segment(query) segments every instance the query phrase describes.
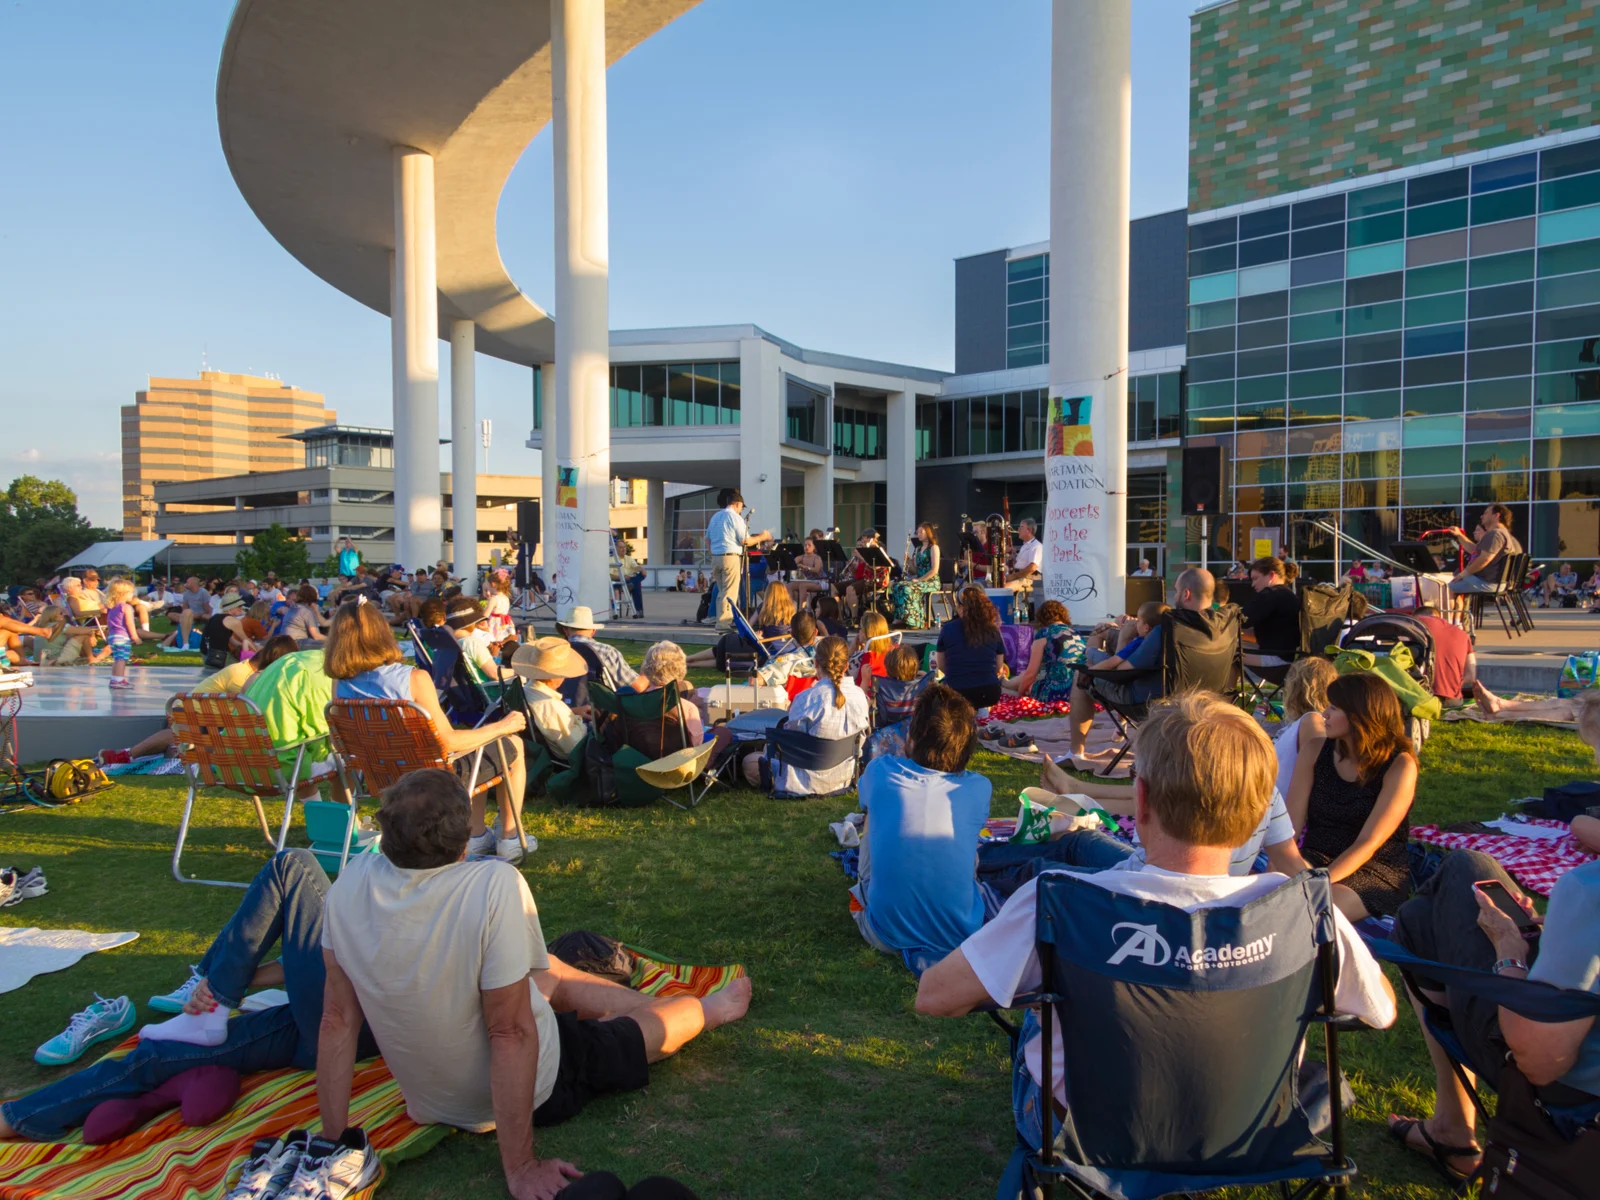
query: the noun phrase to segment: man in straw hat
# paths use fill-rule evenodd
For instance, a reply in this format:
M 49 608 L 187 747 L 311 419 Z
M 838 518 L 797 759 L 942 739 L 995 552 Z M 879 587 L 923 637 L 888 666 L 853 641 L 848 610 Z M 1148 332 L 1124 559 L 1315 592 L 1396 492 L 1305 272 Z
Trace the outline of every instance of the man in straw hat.
M 565 621 L 558 622 L 557 629 L 564 634 L 574 649 L 591 667 L 590 678 L 602 683 L 614 692 L 628 687 L 641 692 L 649 689 L 649 680 L 633 670 L 615 647 L 596 641 L 593 635 L 606 626 L 596 622 L 591 608 L 587 606 L 575 606 Z
M 588 732 L 583 716 L 587 711 L 576 711 L 563 700 L 556 685 L 565 680 L 584 677 L 588 672 L 588 664 L 566 641 L 558 637 L 545 637 L 518 647 L 512 658 L 512 670 L 527 683 L 528 712 L 539 735 L 553 752 L 568 759 Z

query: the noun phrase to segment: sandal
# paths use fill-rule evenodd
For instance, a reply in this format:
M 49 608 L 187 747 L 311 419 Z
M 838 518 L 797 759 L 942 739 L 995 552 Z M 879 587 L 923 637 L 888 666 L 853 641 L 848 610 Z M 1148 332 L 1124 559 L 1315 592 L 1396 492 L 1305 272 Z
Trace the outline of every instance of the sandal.
M 1462 1172 L 1451 1166 L 1448 1159 L 1475 1156 L 1481 1160 L 1482 1150 L 1475 1146 L 1453 1146 L 1440 1143 L 1427 1131 L 1424 1120 L 1390 1114 L 1387 1119 L 1387 1131 L 1391 1137 L 1412 1152 L 1429 1157 L 1436 1170 L 1457 1195 L 1462 1194 L 1477 1174 L 1476 1165 L 1471 1172 Z M 1417 1129 L 1426 1144 L 1426 1149 L 1415 1145 L 1408 1140 L 1412 1129 Z

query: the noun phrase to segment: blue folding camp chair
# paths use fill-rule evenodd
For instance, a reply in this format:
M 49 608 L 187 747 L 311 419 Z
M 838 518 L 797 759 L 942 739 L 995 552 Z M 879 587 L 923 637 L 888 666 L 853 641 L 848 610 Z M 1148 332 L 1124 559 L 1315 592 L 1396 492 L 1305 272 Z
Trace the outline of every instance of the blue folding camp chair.
M 860 756 L 867 729 L 845 738 L 827 739 L 787 728 L 787 716 L 767 733 L 765 756 L 775 782 L 783 766 L 814 772 L 836 767 L 848 762 L 852 764 L 851 778 L 844 786 L 825 793 L 791 792 L 775 789 L 771 794 L 778 799 L 798 799 L 840 795 L 855 789 Z
M 771 661 L 773 655 L 738 606 L 730 605 L 735 631 L 754 647 L 755 665 L 758 669 Z
M 441 706 L 452 725 L 458 728 L 475 728 L 484 723 L 499 706 L 499 701 L 491 697 L 481 681 L 475 676 L 452 633 L 444 626 L 423 627 L 415 618 L 407 622 L 407 631 L 413 642 L 415 659 L 429 674 L 439 695 Z
M 997 1195 L 1008 1200 L 1035 1193 L 1137 1200 L 1237 1186 L 1272 1186 L 1295 1200 L 1334 1192 L 1342 1199 L 1357 1170 L 1345 1153 L 1341 1105 L 1329 1104 L 1329 1142 L 1319 1139 L 1297 1091 L 1298 1063 L 1311 1026 L 1324 1027 L 1328 1079 L 1340 1080 L 1334 1000 L 1338 961 L 1331 892 L 1325 871 L 1307 872 L 1240 908 L 1183 909 L 1112 892 L 1073 872 L 1051 870 L 1037 878 L 1036 936 L 1043 988 L 1014 1002 L 1039 1008 L 1025 1018 L 1021 1047 L 1039 1030 L 1041 1077 L 1049 1081 L 1060 1058 L 1066 1104 L 1046 1103 L 1018 1051 L 1014 1107 L 1019 1143 Z M 1052 1114 L 1053 1138 L 1041 1138 L 1041 1111 Z

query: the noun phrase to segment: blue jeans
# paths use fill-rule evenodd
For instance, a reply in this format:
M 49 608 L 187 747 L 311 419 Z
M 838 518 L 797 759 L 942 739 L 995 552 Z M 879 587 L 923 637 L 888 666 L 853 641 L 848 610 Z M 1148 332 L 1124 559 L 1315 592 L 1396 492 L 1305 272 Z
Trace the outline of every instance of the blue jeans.
M 314 1068 L 325 978 L 321 947 L 323 898 L 330 882 L 309 849 L 288 849 L 274 856 L 251 882 L 238 909 L 205 954 L 198 967 L 220 1004 L 237 1007 L 266 953 L 279 942 L 289 1004 L 231 1018 L 223 1045 L 212 1047 L 172 1041 L 142 1041 L 126 1058 L 100 1062 L 1 1106 L 0 1113 L 16 1132 L 35 1141 L 59 1140 L 103 1100 L 140 1096 L 192 1067 L 207 1065 L 231 1066 L 242 1074 L 291 1067 Z M 358 1057 L 372 1057 L 378 1049 L 364 1027 Z
M 1045 868 L 1056 865 L 1073 867 L 1088 872 L 1103 870 L 1118 865 L 1133 854 L 1133 846 L 1103 832 L 1092 830 L 1070 832 L 1059 838 L 1045 842 L 1029 844 L 994 843 L 980 847 L 978 853 L 979 881 L 990 886 L 1003 897 L 1008 897 Z

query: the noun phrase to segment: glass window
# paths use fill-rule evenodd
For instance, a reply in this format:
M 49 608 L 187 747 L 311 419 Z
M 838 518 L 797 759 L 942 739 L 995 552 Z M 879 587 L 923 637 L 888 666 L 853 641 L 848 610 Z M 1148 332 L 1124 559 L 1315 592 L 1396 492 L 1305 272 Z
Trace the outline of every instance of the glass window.
M 1326 422 L 1341 420 L 1341 397 L 1337 392 L 1320 396 L 1293 399 L 1290 404 L 1289 417 L 1291 425 L 1315 425 Z
M 1235 325 L 1192 332 L 1187 337 L 1187 354 L 1192 357 L 1232 351 L 1235 347 Z
M 619 364 L 612 367 L 613 404 L 613 424 L 624 427 L 638 427 L 645 425 L 643 392 L 641 386 L 641 367 L 636 364 Z
M 1413 207 L 1465 196 L 1469 185 L 1469 172 L 1466 167 L 1454 170 L 1433 173 L 1411 178 L 1407 184 L 1407 205 Z
M 1404 383 L 1407 389 L 1417 386 L 1425 386 L 1450 382 L 1461 382 L 1464 378 L 1464 356 L 1458 353 L 1428 357 L 1408 358 L 1404 364 Z M 1432 337 L 1442 337 L 1442 331 L 1452 328 L 1447 326 L 1441 326 L 1418 332 Z
M 1408 473 L 1403 480 L 1403 499 L 1407 505 L 1425 505 L 1460 504 L 1463 480 L 1461 476 L 1437 478 L 1416 478 Z
M 1527 377 L 1518 378 L 1484 379 L 1469 382 L 1467 389 L 1467 406 L 1469 410 L 1487 409 L 1530 404 L 1530 382 Z
M 1335 424 L 1289 430 L 1287 441 L 1287 453 L 1291 455 L 1328 453 L 1340 450 L 1342 445 L 1340 426 Z
M 1535 212 L 1537 201 L 1534 188 L 1530 186 L 1503 191 L 1496 191 L 1473 197 L 1471 203 L 1471 221 L 1474 225 L 1486 224 L 1528 216 Z
M 720 423 L 719 388 L 720 384 L 719 363 L 700 363 L 693 366 L 694 386 L 694 404 L 696 412 L 696 423 L 714 425 Z
M 1422 448 L 1407 448 L 1404 455 L 1404 473 L 1408 476 L 1438 474 L 1460 474 L 1463 469 L 1463 448 L 1458 445 L 1441 445 Z
M 1566 146 L 1545 150 L 1541 156 L 1540 173 L 1542 179 L 1553 179 L 1600 169 L 1600 141 L 1588 140 Z
M 1491 286 L 1533 278 L 1535 265 L 1535 251 L 1525 250 L 1475 259 L 1470 264 L 1470 281 L 1473 288 Z
M 644 403 L 644 424 L 648 426 L 659 426 L 668 424 L 667 384 L 667 367 L 661 364 L 643 364 L 641 368 L 641 387 Z
M 1191 380 L 1188 389 L 1188 406 L 1192 409 L 1231 406 L 1234 400 L 1234 382 L 1230 380 L 1220 382 L 1198 383 Z
M 1204 250 L 1191 251 L 1188 257 L 1188 273 L 1192 276 L 1204 275 L 1234 269 L 1238 264 L 1236 246 L 1231 243 Z
M 1401 444 L 1401 426 L 1398 420 L 1369 420 L 1347 427 L 1343 430 L 1343 443 L 1346 451 L 1363 453 L 1377 451 L 1397 450 Z
M 1600 499 L 1600 469 L 1584 468 L 1535 473 L 1534 496 L 1541 500 L 1570 499 Z
M 1538 438 L 1555 437 L 1575 437 L 1600 434 L 1600 403 L 1569 406 L 1555 406 L 1539 409 L 1534 414 L 1534 436 Z
M 1339 308 L 1333 308 L 1327 311 L 1294 316 L 1290 322 L 1290 341 L 1295 342 L 1311 341 L 1342 336 L 1344 312 Z
M 1233 298 L 1213 303 L 1189 306 L 1188 311 L 1190 329 L 1205 329 L 1234 323 L 1236 316 L 1236 302 Z
M 1288 339 L 1288 321 L 1280 318 L 1273 320 L 1255 322 L 1237 326 L 1238 348 L 1242 350 L 1284 344 Z
M 1537 154 L 1528 154 L 1509 158 L 1503 158 L 1477 164 L 1472 168 L 1471 189 L 1474 194 L 1509 188 L 1534 182 L 1537 177 Z
M 1291 286 L 1298 288 L 1306 285 L 1322 283 L 1333 280 L 1342 280 L 1345 274 L 1344 253 L 1340 251 L 1295 260 L 1290 264 Z M 1321 233 L 1322 229 L 1311 232 Z M 1323 227 L 1337 229 L 1342 227 Z
M 1237 218 L 1230 217 L 1225 219 L 1190 225 L 1188 229 L 1188 243 L 1191 250 L 1203 249 L 1233 242 L 1237 239 Z
M 1036 278 L 1009 282 L 1007 288 L 1007 299 L 1009 304 L 1016 304 L 1024 302 L 1042 300 L 1045 294 L 1044 280 L 1042 276 Z
M 1405 266 L 1405 247 L 1403 242 L 1396 241 L 1387 244 L 1367 246 L 1348 251 L 1346 258 L 1346 273 L 1349 278 L 1354 278 L 1396 271 Z
M 1344 301 L 1344 285 L 1339 282 L 1318 284 L 1314 286 L 1297 288 L 1290 293 L 1290 312 L 1297 314 L 1306 313 L 1341 307 Z
M 1023 450 L 1028 451 L 1044 449 L 1044 393 L 1036 389 L 1022 393 L 1023 433 Z
M 1445 294 L 1406 299 L 1405 322 L 1407 328 L 1464 320 L 1466 316 L 1466 292 L 1454 292 Z
M 1007 368 L 1016 368 L 1040 365 L 1045 361 L 1046 348 L 1041 346 L 1007 349 Z
M 1459 383 L 1419 387 L 1406 387 L 1403 402 L 1405 416 L 1416 416 L 1446 413 L 1458 413 L 1462 411 L 1463 387 Z
M 1517 375 L 1526 378 L 1531 372 L 1532 346 L 1521 346 L 1468 352 L 1468 379 L 1485 380 L 1500 377 Z
M 721 424 L 739 424 L 741 410 L 740 365 L 739 361 L 725 361 L 720 364 L 720 377 L 721 381 L 720 396 L 722 408 Z
M 1044 301 L 1032 301 L 1018 304 L 1013 302 L 1008 308 L 1008 325 L 1012 327 L 1043 323 L 1046 315 Z
M 1401 386 L 1402 368 L 1400 361 L 1354 365 L 1345 367 L 1344 387 L 1345 393 L 1384 390 Z
M 1351 307 L 1381 303 L 1401 298 L 1404 291 L 1404 274 L 1397 271 L 1391 274 L 1351 280 L 1346 285 L 1346 306 Z
M 1289 286 L 1290 268 L 1286 261 L 1243 269 L 1238 272 L 1238 295 L 1242 297 L 1282 291 Z M 1191 302 L 1195 301 L 1194 288 L 1195 280 L 1191 280 Z
M 1396 449 L 1373 452 L 1346 453 L 1344 457 L 1344 477 L 1348 479 L 1373 479 L 1398 475 L 1400 468 L 1400 451 Z
M 1287 375 L 1280 374 L 1241 379 L 1238 383 L 1238 403 L 1242 405 L 1285 399 L 1287 395 Z
M 1189 286 L 1189 300 L 1191 304 L 1204 303 L 1233 297 L 1236 293 L 1238 275 L 1234 272 L 1226 272 L 1221 274 L 1191 278 Z
M 1420 267 L 1467 258 L 1469 249 L 1469 236 L 1466 229 L 1462 228 L 1454 231 L 1411 237 L 1406 244 L 1408 267 Z M 1514 246 L 1496 246 L 1496 250 L 1519 248 Z
M 1542 247 L 1600 236 L 1600 205 L 1541 215 L 1539 219 L 1538 244 Z
M 1514 503 L 1528 500 L 1528 477 L 1525 470 L 1516 470 L 1512 472 L 1482 475 L 1467 475 L 1466 480 L 1467 504 L 1477 504 L 1496 502 Z
M 1338 394 L 1341 390 L 1342 374 L 1338 369 L 1328 369 L 1294 373 L 1290 375 L 1289 393 L 1291 398 L 1310 397 Z
M 1407 234 L 1412 238 L 1465 227 L 1468 223 L 1468 203 L 1464 198 L 1417 208 L 1410 208 L 1407 212 Z
M 1534 466 L 1541 469 L 1555 469 L 1584 466 L 1600 466 L 1600 436 L 1541 439 L 1534 443 Z
M 1470 443 L 1494 441 L 1520 443 L 1516 446 L 1508 447 L 1507 453 L 1526 453 L 1526 445 L 1531 429 L 1531 409 L 1521 409 L 1470 413 L 1466 419 L 1466 441 Z M 1527 466 L 1524 458 L 1522 465 Z
M 1465 324 L 1459 323 L 1448 325 L 1438 325 L 1415 329 L 1408 329 L 1405 336 L 1405 353 L 1407 358 L 1441 354 L 1458 353 L 1465 349 Z
M 1401 392 L 1397 390 L 1385 390 L 1345 395 L 1345 418 L 1347 422 L 1381 421 L 1400 416 L 1402 407 Z
M 1290 347 L 1289 368 L 1291 372 L 1295 372 L 1339 366 L 1343 361 L 1343 342 L 1336 337 L 1325 341 L 1296 343 Z
M 1540 281 L 1538 288 L 1538 308 L 1545 309 L 1572 306 L 1600 302 L 1600 271 L 1554 277 Z
M 1348 193 L 1348 215 L 1352 218 L 1404 208 L 1405 202 L 1405 183 L 1400 181 Z
M 1240 215 L 1238 219 L 1238 236 L 1241 240 L 1288 232 L 1290 223 L 1290 213 L 1288 205 L 1279 205 Z
M 1008 345 L 1013 348 L 1034 347 L 1044 344 L 1047 339 L 1046 326 L 1042 323 L 1029 325 L 1008 327 Z
M 1190 359 L 1187 365 L 1191 380 L 1197 383 L 1202 383 L 1232 378 L 1236 375 L 1234 355 L 1222 354 Z M 1283 369 L 1281 364 L 1278 369 Z
M 1238 376 L 1241 377 L 1281 373 L 1287 369 L 1286 347 L 1259 349 L 1238 354 Z M 1189 365 L 1190 379 L 1199 379 L 1194 370 L 1196 361 L 1206 362 L 1211 360 L 1190 360 Z
M 1014 280 L 1043 277 L 1046 273 L 1046 263 L 1048 256 L 1042 254 L 1008 261 L 1007 266 L 1008 280 Z
M 1600 399 L 1600 371 L 1591 366 L 1585 369 L 1537 375 L 1534 380 L 1534 404 L 1567 404 Z M 1539 351 L 1536 351 L 1535 366 L 1540 367 Z
M 690 364 L 670 364 L 667 369 L 667 394 L 670 415 L 668 424 L 675 426 L 685 426 L 697 423 L 692 410 L 693 398 L 693 378 Z
M 1241 323 L 1284 316 L 1288 311 L 1288 298 L 1286 290 L 1280 290 L 1262 294 L 1241 295 L 1238 301 L 1238 319 Z
M 1022 398 L 1020 392 L 1006 394 L 1003 398 L 1004 412 L 1004 452 L 1013 453 L 1022 451 Z M 872 457 L 880 457 L 882 453 L 880 436 L 872 439 L 876 452 Z M 878 425 L 874 427 L 873 433 L 877 434 L 883 419 L 880 413 Z
M 1412 269 L 1406 272 L 1405 290 L 1407 297 L 1455 291 L 1465 288 L 1467 265 L 1465 260 Z
M 1536 219 L 1531 217 L 1501 222 L 1495 224 L 1475 226 L 1470 233 L 1470 252 L 1472 256 L 1488 256 L 1534 247 L 1536 236 Z
M 1181 406 L 1181 375 L 1176 372 L 1162 374 L 1158 377 L 1157 404 L 1157 437 L 1162 438 L 1176 437 L 1179 433 L 1179 417 Z
M 1396 211 L 1361 219 L 1352 220 L 1349 225 L 1348 242 L 1350 247 L 1364 247 L 1398 240 L 1404 238 L 1404 214 Z
M 1538 252 L 1538 275 L 1542 277 L 1600 269 L 1600 239 L 1573 243 L 1549 249 L 1543 249 Z
M 1531 281 L 1501 285 L 1491 288 L 1472 290 L 1470 308 L 1471 315 L 1476 318 L 1526 312 L 1533 308 L 1534 286 Z
M 1345 345 L 1346 362 L 1356 364 L 1385 361 L 1402 358 L 1402 337 L 1399 331 L 1347 338 Z
M 1590 339 L 1587 360 L 1593 360 L 1595 353 L 1594 339 L 1600 334 L 1600 304 L 1590 306 L 1559 309 L 1539 313 L 1536 317 L 1535 333 L 1537 342 L 1543 343 L 1569 339 Z
M 1291 257 L 1297 259 L 1342 250 L 1344 246 L 1344 226 L 1340 224 L 1324 225 L 1311 229 L 1296 229 L 1291 236 Z
M 1289 257 L 1289 236 L 1281 235 L 1257 239 L 1240 243 L 1238 247 L 1238 266 L 1242 269 L 1262 264 L 1282 261 Z
M 1296 203 L 1291 206 L 1291 227 L 1296 230 L 1344 220 L 1345 214 L 1345 197 L 1343 193 L 1336 194 Z

